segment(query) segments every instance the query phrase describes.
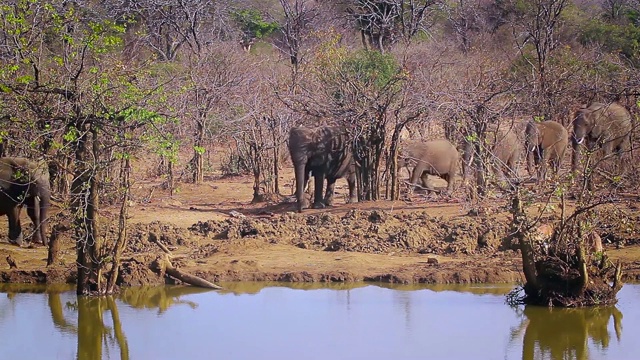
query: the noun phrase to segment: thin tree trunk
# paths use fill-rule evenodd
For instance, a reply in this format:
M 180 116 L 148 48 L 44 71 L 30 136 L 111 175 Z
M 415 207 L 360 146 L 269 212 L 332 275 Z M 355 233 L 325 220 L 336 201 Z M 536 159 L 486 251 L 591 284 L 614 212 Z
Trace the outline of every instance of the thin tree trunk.
M 514 216 L 514 224 L 517 229 L 515 235 L 518 240 L 520 245 L 523 264 L 523 271 L 527 282 L 527 286 L 537 292 L 540 287 L 535 266 L 534 252 L 528 235 L 524 218 L 525 215 L 519 195 L 517 193 L 512 200 L 512 212 Z
M 109 280 L 106 292 L 110 294 L 113 293 L 118 277 L 121 258 L 123 252 L 126 245 L 126 239 L 127 233 L 126 229 L 128 212 L 128 206 L 130 191 L 130 174 L 131 170 L 129 158 L 125 158 L 123 162 L 123 166 L 122 181 L 124 189 L 119 217 L 119 233 L 113 251 L 113 258 L 111 272 L 109 276 Z
M 77 295 L 88 295 L 91 291 L 91 283 L 95 282 L 96 290 L 100 291 L 100 277 L 96 253 L 99 246 L 97 232 L 97 209 L 98 205 L 97 182 L 95 168 L 95 164 L 89 164 L 90 160 L 97 161 L 98 157 L 97 130 L 91 127 L 91 139 L 85 134 L 77 141 L 76 154 L 76 169 L 72 189 L 73 200 L 72 209 L 74 216 L 78 274 Z M 89 157 L 87 142 L 92 141 L 93 154 Z M 80 123 L 78 129 L 86 128 L 90 124 Z
M 203 166 L 203 156 L 204 140 L 205 128 L 202 121 L 197 121 L 196 138 L 194 146 L 193 168 L 193 180 L 195 184 L 200 184 L 204 181 Z
M 174 167 L 173 162 L 169 160 L 168 167 L 168 185 L 170 192 L 170 197 L 173 197 L 174 193 L 175 186 Z
M 59 258 L 60 247 L 60 243 L 59 239 L 60 233 L 70 229 L 66 226 L 61 224 L 57 224 L 52 227 L 52 231 L 49 240 L 48 256 L 47 261 L 47 267 L 57 262 Z

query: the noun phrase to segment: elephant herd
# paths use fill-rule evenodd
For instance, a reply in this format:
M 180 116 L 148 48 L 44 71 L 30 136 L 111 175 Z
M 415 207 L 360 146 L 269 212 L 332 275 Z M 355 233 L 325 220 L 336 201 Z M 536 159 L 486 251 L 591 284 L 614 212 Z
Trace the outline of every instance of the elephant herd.
M 592 150 L 600 148 L 604 157 L 617 154 L 620 158 L 630 150 L 632 123 L 630 112 L 617 102 L 606 104 L 595 102 L 578 110 L 572 124 L 572 134 L 562 124 L 549 120 L 540 122 L 534 121 L 527 122 L 523 134 L 517 125 L 506 129 L 493 129 L 487 132 L 488 151 L 491 155 L 493 171 L 503 178 L 517 175 L 517 166 L 526 151 L 527 171 L 539 181 L 545 179 L 549 165 L 557 174 L 571 139 L 573 151 L 571 171 L 577 170 L 583 145 Z M 290 130 L 289 149 L 295 172 L 297 208 L 299 212 L 308 206 L 304 191 L 311 175 L 315 180 L 313 208 L 321 208 L 331 205 L 336 179 L 343 177 L 347 179 L 349 187 L 349 202 L 356 202 L 355 185 L 355 166 L 348 140 L 347 130 L 340 127 L 322 127 L 316 128 L 296 127 Z M 406 141 L 400 149 L 398 168 L 412 166 L 410 185 L 427 187 L 427 175 L 439 176 L 447 182 L 447 191 L 451 191 L 458 172 L 460 155 L 455 145 L 446 140 L 423 141 Z M 475 151 L 473 142 L 467 141 L 463 150 L 462 176 L 466 177 Z M 323 197 L 323 187 L 325 178 L 327 182 L 326 193 Z
M 347 129 L 340 127 L 323 127 L 315 128 L 293 127 L 289 135 L 289 149 L 295 172 L 297 209 L 301 211 L 308 206 L 304 192 L 310 177 L 314 177 L 314 197 L 312 208 L 323 208 L 332 204 L 335 183 L 338 178 L 346 178 L 349 188 L 349 202 L 357 202 L 356 187 L 356 165 L 353 158 Z M 23 241 L 20 219 L 21 210 L 26 205 L 28 215 L 36 229 L 32 238 L 33 242 L 47 244 L 45 233 L 45 223 L 51 195 L 47 164 L 17 157 L 0 158 L 0 216 L 7 215 L 9 223 L 9 242 L 20 245 Z M 587 107 L 579 109 L 573 122 L 572 143 L 573 147 L 572 168 L 575 172 L 580 159 L 581 146 L 592 148 L 601 147 L 604 157 L 615 153 L 620 156 L 630 150 L 632 123 L 630 112 L 619 104 L 592 103 Z M 447 189 L 451 191 L 458 172 L 460 156 L 456 147 L 447 140 L 435 140 L 424 142 L 407 142 L 401 151 L 399 166 L 414 165 L 409 183 L 426 187 L 427 175 L 437 175 L 447 181 Z M 557 171 L 564 156 L 569 142 L 569 133 L 561 124 L 551 121 L 527 123 L 525 131 L 525 146 L 530 174 L 537 166 L 537 179 L 544 179 L 548 163 Z M 493 168 L 495 172 L 517 174 L 517 165 L 522 155 L 521 142 L 515 128 L 493 131 L 490 151 L 495 160 Z M 473 153 L 471 145 L 467 144 L 464 149 L 463 176 L 465 176 Z M 326 191 L 322 188 L 326 179 L 327 184 Z

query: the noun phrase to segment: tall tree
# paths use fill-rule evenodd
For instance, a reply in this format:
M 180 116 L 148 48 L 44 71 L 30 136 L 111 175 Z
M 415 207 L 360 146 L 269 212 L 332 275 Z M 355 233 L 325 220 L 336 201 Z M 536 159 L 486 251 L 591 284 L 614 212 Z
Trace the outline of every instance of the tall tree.
M 107 287 L 102 274 L 105 262 L 115 250 L 103 243 L 98 218 L 100 190 L 112 184 L 107 173 L 113 161 L 130 155 L 140 143 L 135 138 L 149 123 L 160 119 L 146 107 L 154 107 L 149 95 L 159 87 L 144 74 L 144 67 L 119 57 L 125 26 L 108 20 L 95 19 L 92 12 L 78 4 L 55 0 L 45 1 L 21 0 L 12 5 L 3 5 L 0 26 L 7 52 L 1 71 L 4 75 L 1 79 L 2 99 L 14 105 L 15 118 L 25 119 L 27 124 L 37 124 L 44 119 L 47 125 L 34 129 L 37 134 L 51 132 L 60 134 L 65 141 L 52 146 L 67 146 L 74 162 L 70 207 L 77 253 L 78 282 L 77 294 L 107 293 Z

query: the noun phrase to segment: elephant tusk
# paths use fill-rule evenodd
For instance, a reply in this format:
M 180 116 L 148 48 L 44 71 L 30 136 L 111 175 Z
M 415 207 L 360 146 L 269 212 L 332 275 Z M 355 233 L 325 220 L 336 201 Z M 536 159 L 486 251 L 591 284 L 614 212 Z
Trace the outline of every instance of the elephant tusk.
M 579 138 L 576 142 L 576 143 L 580 145 L 581 144 L 584 142 L 584 137 Z

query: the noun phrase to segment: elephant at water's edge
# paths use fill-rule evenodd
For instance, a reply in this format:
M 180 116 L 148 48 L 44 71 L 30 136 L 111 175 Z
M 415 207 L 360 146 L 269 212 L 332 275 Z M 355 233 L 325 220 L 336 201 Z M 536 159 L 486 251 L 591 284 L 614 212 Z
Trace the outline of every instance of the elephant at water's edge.
M 48 169 L 46 163 L 38 163 L 25 158 L 13 157 L 0 158 L 0 216 L 7 215 L 9 223 L 9 242 L 22 245 L 23 236 L 20 221 L 20 214 L 23 206 L 26 205 L 28 215 L 34 224 L 35 230 L 31 241 L 38 243 L 47 244 L 45 229 L 47 212 L 49 208 L 51 195 Z
M 447 190 L 452 191 L 458 167 L 459 154 L 455 146 L 446 140 L 433 140 L 424 142 L 410 142 L 406 144 L 401 152 L 399 167 L 406 166 L 407 163 L 416 163 L 411 175 L 410 182 L 413 185 L 418 185 L 418 179 L 421 179 L 421 184 L 426 187 L 426 179 L 423 175 L 427 174 L 442 177 L 447 183 Z
M 568 144 L 568 132 L 561 123 L 549 120 L 548 121 L 538 122 L 532 121 L 527 124 L 525 132 L 525 143 L 527 151 L 527 168 L 530 175 L 534 174 L 534 164 L 538 167 L 536 181 L 544 180 L 546 176 L 546 167 L 550 161 L 554 172 L 557 173 L 565 154 Z
M 295 172 L 297 208 L 299 212 L 308 207 L 304 192 L 305 188 L 310 176 L 314 176 L 314 191 L 313 208 L 323 208 L 332 204 L 335 183 L 338 178 L 346 178 L 349 188 L 349 202 L 357 202 L 355 164 L 352 154 L 351 145 L 346 128 L 340 127 L 330 127 L 326 126 L 314 128 L 300 127 L 291 128 L 289 136 L 289 149 Z M 324 182 L 325 178 L 327 182 L 326 193 L 323 198 Z
M 595 145 L 601 146 L 605 157 L 615 152 L 620 156 L 630 149 L 632 124 L 630 112 L 621 105 L 615 102 L 608 105 L 601 103 L 595 102 L 586 107 L 578 110 L 573 125 L 573 130 L 572 143 L 573 147 L 572 166 L 572 171 L 576 171 L 580 156 L 581 145 L 586 141 L 586 145 L 592 149 Z

